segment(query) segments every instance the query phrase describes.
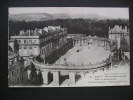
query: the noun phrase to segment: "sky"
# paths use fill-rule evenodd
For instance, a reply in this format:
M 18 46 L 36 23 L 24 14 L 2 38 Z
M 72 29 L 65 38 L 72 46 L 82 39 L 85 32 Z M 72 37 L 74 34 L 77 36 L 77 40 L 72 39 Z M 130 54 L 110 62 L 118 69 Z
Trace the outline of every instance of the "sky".
M 50 14 L 59 13 L 64 13 L 73 15 L 80 14 L 82 15 L 85 14 L 83 15 L 88 14 L 96 14 L 102 16 L 116 18 L 124 18 L 129 19 L 129 8 L 112 7 L 10 7 L 9 10 L 9 14 L 15 14 L 30 13 L 46 13 Z

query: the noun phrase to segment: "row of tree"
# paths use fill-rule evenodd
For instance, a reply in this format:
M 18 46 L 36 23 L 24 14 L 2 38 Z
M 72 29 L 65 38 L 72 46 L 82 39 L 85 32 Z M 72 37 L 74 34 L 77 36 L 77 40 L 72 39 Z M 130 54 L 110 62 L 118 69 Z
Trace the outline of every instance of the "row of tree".
M 124 27 L 125 26 L 129 27 L 129 20 L 127 19 L 114 19 L 100 20 L 84 19 L 81 18 L 77 19 L 60 19 L 52 20 L 40 21 L 36 21 L 28 22 L 24 20 L 25 21 L 14 21 L 10 20 L 9 23 L 9 36 L 16 35 L 18 35 L 20 30 L 28 30 L 26 29 L 35 30 L 33 29 L 37 28 L 41 29 L 48 26 L 56 26 L 60 25 L 62 27 L 66 27 L 68 31 L 68 34 L 73 34 L 80 33 L 88 35 L 95 35 L 105 37 L 109 36 L 108 35 L 109 26 L 112 27 L 114 27 L 114 25 L 120 25 Z
M 30 80 L 29 78 L 30 83 L 36 85 L 34 84 L 39 85 L 43 84 L 43 79 L 42 74 L 40 70 L 39 69 L 37 74 L 37 71 L 33 63 L 30 64 L 30 69 L 31 71 L 29 77 L 30 75 Z

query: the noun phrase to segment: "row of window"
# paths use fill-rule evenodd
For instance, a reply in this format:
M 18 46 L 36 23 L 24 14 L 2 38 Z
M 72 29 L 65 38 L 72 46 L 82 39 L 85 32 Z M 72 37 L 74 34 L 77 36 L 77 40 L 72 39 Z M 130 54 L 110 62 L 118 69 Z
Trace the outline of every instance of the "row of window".
M 37 48 L 37 46 L 22 46 L 24 47 L 20 46 L 19 49 L 30 49 Z
M 66 38 L 64 37 L 62 38 L 60 38 L 58 42 L 53 42 L 52 44 L 52 42 L 48 44 L 42 48 L 41 53 L 44 54 L 48 52 L 54 48 L 55 48 L 60 45 L 64 42 Z
M 42 54 L 47 53 L 48 50 L 49 52 L 52 48 L 52 42 L 46 45 L 46 46 L 42 48 Z
M 38 40 L 34 40 L 32 39 L 33 40 L 28 40 L 24 39 L 23 41 L 23 39 L 19 39 L 18 42 L 19 43 L 23 43 L 28 44 L 29 43 L 30 44 L 35 43 L 36 45 L 37 41 Z
M 42 41 L 40 42 L 44 42 L 50 40 L 52 37 L 53 39 L 53 36 L 49 36 L 40 40 Z
M 46 38 L 41 39 L 41 42 L 44 42 L 56 36 L 57 36 L 57 34 L 56 34 L 54 34 L 54 35 L 46 37 Z M 59 36 L 60 35 L 64 34 L 61 32 L 59 33 L 58 34 Z

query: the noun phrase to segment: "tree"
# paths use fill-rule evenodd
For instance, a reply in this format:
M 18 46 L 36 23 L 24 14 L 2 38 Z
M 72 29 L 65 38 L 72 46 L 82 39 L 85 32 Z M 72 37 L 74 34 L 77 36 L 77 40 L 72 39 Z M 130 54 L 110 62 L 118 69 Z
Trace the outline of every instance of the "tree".
M 37 82 L 37 74 L 36 69 L 33 63 L 30 64 L 31 68 L 31 72 L 29 76 L 30 76 L 30 80 L 32 84 L 33 82 L 33 84 Z
M 39 70 L 38 75 L 38 82 L 37 80 L 38 84 L 42 84 L 43 82 L 42 72 Z

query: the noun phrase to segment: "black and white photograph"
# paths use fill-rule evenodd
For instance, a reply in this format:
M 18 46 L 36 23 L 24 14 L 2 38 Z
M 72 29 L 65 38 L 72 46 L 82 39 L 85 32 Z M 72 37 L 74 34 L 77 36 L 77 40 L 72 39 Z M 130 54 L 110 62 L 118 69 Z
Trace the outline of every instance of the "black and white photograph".
M 129 17 L 129 7 L 9 7 L 8 10 L 8 87 L 85 87 L 108 86 L 130 86 L 130 40 Z

